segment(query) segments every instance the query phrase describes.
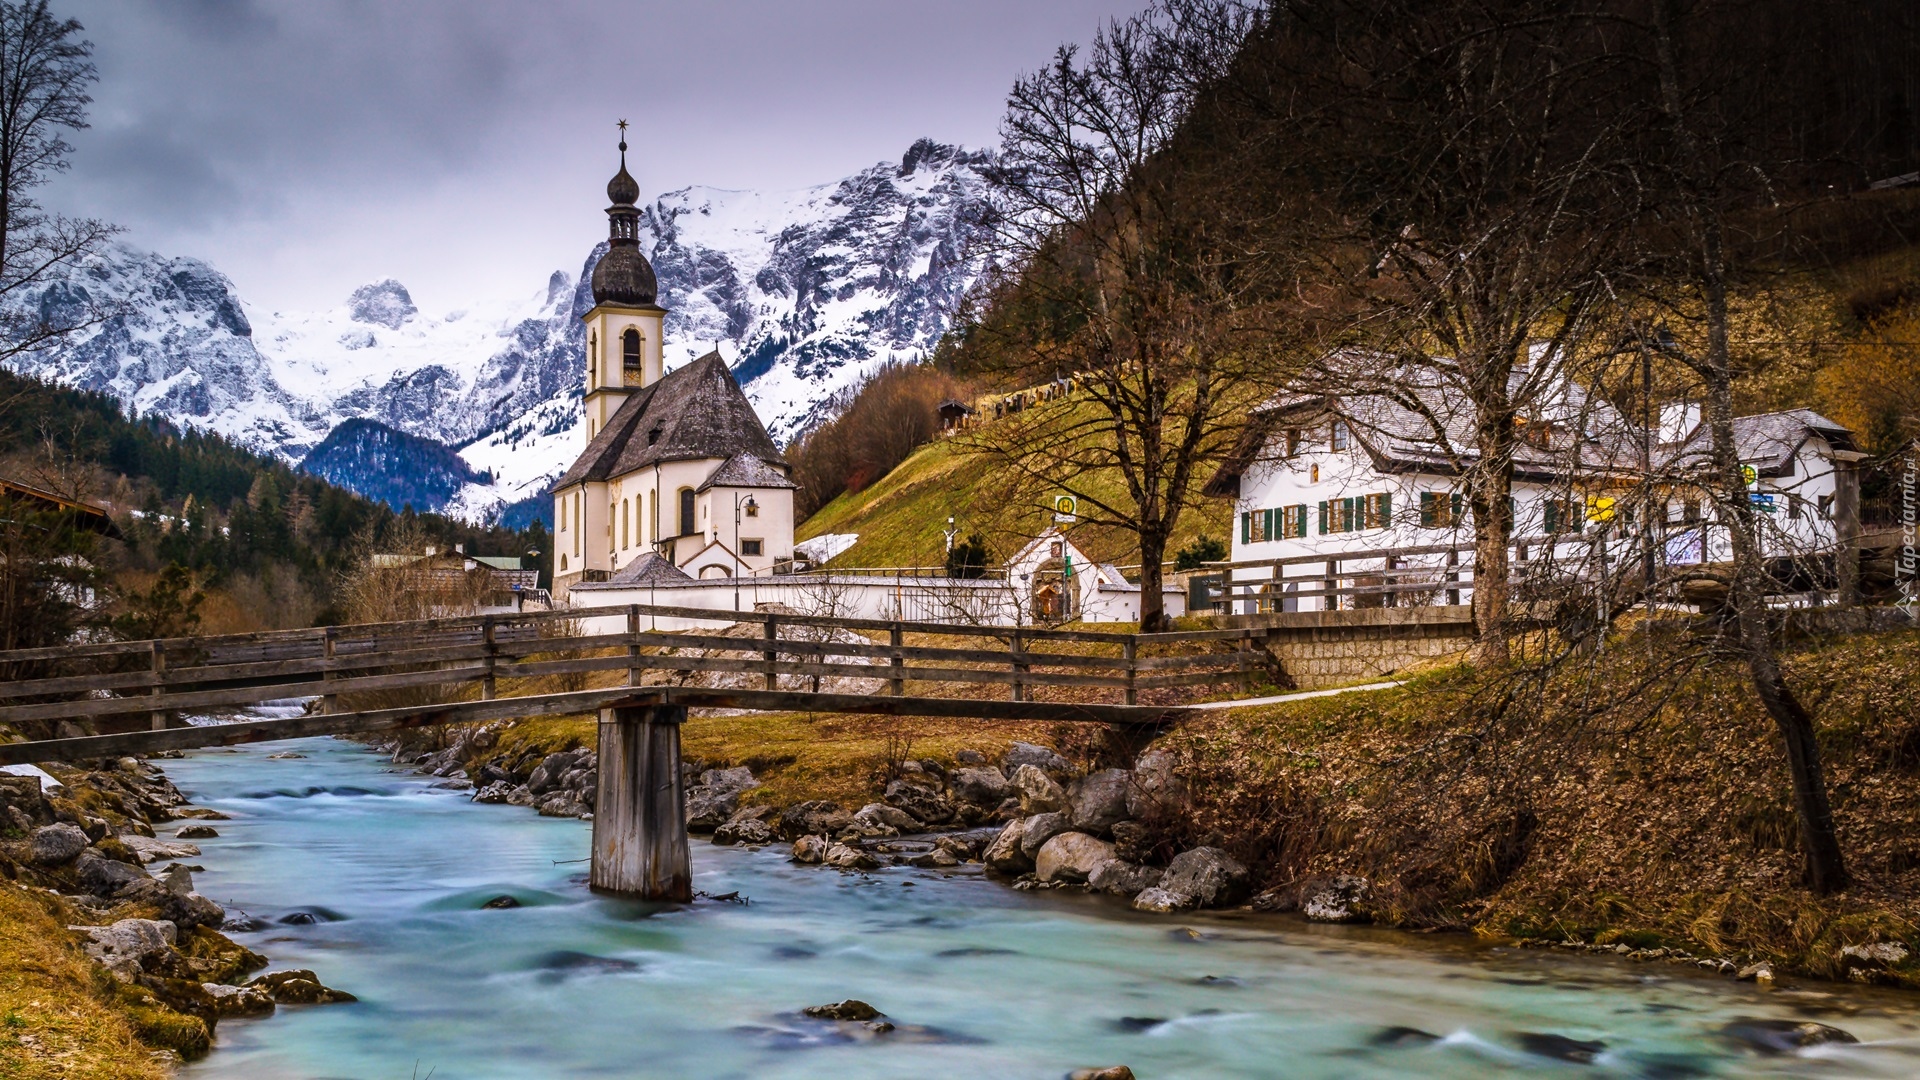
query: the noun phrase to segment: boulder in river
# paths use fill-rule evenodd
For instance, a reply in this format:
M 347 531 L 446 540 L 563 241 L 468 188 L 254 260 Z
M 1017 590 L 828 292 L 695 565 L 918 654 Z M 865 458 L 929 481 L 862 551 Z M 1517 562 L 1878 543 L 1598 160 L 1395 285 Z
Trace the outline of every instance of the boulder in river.
M 108 926 L 73 926 L 68 928 L 85 935 L 87 939 L 83 946 L 85 952 L 123 982 L 130 982 L 142 969 L 148 959 L 164 954 L 173 948 L 177 941 L 178 929 L 170 920 L 122 919 Z
M 989 765 L 974 767 L 965 767 L 954 770 L 949 778 L 955 799 L 975 806 L 996 807 L 1015 790 L 1002 770 Z
M 358 1000 L 354 995 L 326 987 L 320 983 L 316 974 L 310 970 L 294 969 L 265 974 L 250 981 L 246 986 L 264 991 L 276 1004 L 325 1004 L 354 1002 Z
M 211 839 L 216 838 L 220 835 L 217 830 L 210 826 L 197 824 L 183 827 L 175 834 L 177 838 L 185 840 Z
M 1079 832 L 1063 832 L 1048 840 L 1040 849 L 1035 859 L 1036 875 L 1042 882 L 1084 883 L 1099 865 L 1114 858 L 1111 845 L 1088 834 Z
M 826 865 L 843 870 L 870 870 L 878 868 L 879 864 L 877 859 L 861 849 L 840 843 L 833 843 L 826 850 L 823 860 Z
M 894 835 L 900 833 L 913 833 L 922 831 L 924 826 L 917 818 L 902 809 L 879 802 L 865 804 L 853 815 L 855 824 L 871 828 L 884 827 L 892 832 L 880 833 L 874 835 Z
M 1137 910 L 1163 914 L 1170 914 L 1197 906 L 1196 902 L 1191 896 L 1179 893 L 1160 887 L 1151 887 L 1142 891 L 1134 898 L 1132 906 Z
M 1074 829 L 1098 836 L 1107 835 L 1115 823 L 1128 818 L 1127 795 L 1131 773 L 1122 769 L 1108 769 L 1089 774 L 1073 782 L 1067 791 Z
M 772 827 L 763 819 L 756 817 L 741 818 L 737 816 L 714 830 L 713 844 L 724 846 L 737 845 L 756 846 L 772 843 L 775 838 Z
M 1193 906 L 1213 907 L 1233 905 L 1242 902 L 1249 892 L 1250 876 L 1246 867 L 1217 848 L 1203 846 L 1182 853 L 1173 859 L 1158 886 L 1164 890 L 1190 898 Z
M 1034 744 L 1022 742 L 1015 742 L 1003 753 L 1000 764 L 1010 774 L 1023 765 L 1032 765 L 1048 773 L 1063 771 L 1070 765 L 1064 758 L 1050 749 Z
M 791 855 L 792 861 L 805 864 L 817 864 L 825 861 L 830 845 L 825 837 L 817 835 L 808 835 L 800 838 L 794 842 Z
M 1157 868 L 1143 866 L 1116 857 L 1101 864 L 1090 873 L 1087 884 L 1095 891 L 1132 897 L 1159 884 L 1165 872 Z
M 1041 847 L 1055 836 L 1072 830 L 1071 817 L 1063 812 L 1037 814 L 1026 819 L 1020 842 L 1022 852 L 1030 862 L 1036 860 Z
M 1857 1038 L 1846 1031 L 1816 1022 L 1785 1019 L 1743 1018 L 1722 1026 L 1721 1033 L 1727 1040 L 1766 1055 L 1786 1054 L 1796 1050 L 1831 1043 L 1849 1044 L 1858 1042 Z
M 88 847 L 88 839 L 85 833 L 75 825 L 62 822 L 35 829 L 31 835 L 31 858 L 36 864 L 49 866 L 63 865 L 75 859 Z
M 810 835 L 835 836 L 851 822 L 851 815 L 840 809 L 837 803 L 823 800 L 812 800 L 790 806 L 780 814 L 776 829 L 781 838 L 794 840 Z
M 1043 770 L 1031 764 L 1022 764 L 1012 771 L 1011 784 L 1019 799 L 1021 811 L 1028 815 L 1063 811 L 1067 808 L 1066 792 Z
M 1302 905 L 1302 912 L 1310 921 L 1329 922 L 1346 922 L 1363 921 L 1366 917 L 1364 905 L 1371 892 L 1370 882 L 1366 878 L 1353 875 L 1340 875 L 1310 892 Z
M 1067 1080 L 1135 1080 L 1135 1074 L 1126 1064 L 1113 1066 L 1076 1069 L 1067 1074 Z
M 1032 860 L 1023 850 L 1022 841 L 1027 819 L 1018 819 L 1007 824 L 987 846 L 982 855 L 982 860 L 988 869 L 1005 874 L 1016 874 L 1023 873 L 1032 868 Z
M 213 1002 L 213 1009 L 219 1019 L 268 1015 L 275 1011 L 275 1003 L 271 995 L 261 988 L 252 986 L 236 986 L 214 983 L 203 983 L 202 988 Z
M 812 1019 L 858 1022 L 882 1018 L 886 1015 L 866 1002 L 855 999 L 847 999 L 835 1004 L 806 1007 L 801 1010 L 802 1015 Z

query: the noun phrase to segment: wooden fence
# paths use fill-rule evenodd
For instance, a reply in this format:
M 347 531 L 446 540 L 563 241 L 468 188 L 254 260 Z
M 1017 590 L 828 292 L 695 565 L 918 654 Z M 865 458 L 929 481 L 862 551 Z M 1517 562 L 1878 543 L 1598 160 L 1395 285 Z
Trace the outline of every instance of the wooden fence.
M 61 673 L 0 683 L 0 722 L 144 717 L 151 728 L 164 729 L 182 712 L 229 709 L 282 699 L 320 697 L 322 712 L 336 712 L 342 695 L 424 689 L 494 700 L 504 679 L 622 671 L 627 687 L 655 686 L 659 679 L 710 673 L 744 674 L 773 692 L 783 676 L 798 676 L 818 692 L 823 678 L 879 680 L 893 698 L 906 698 L 909 683 L 1005 685 L 1013 702 L 1036 701 L 1035 692 L 1059 687 L 1083 696 L 1090 689 L 1134 706 L 1141 691 L 1244 681 L 1271 661 L 1258 627 L 1150 634 L 962 625 L 633 605 L 149 641 L 96 643 L 0 653 L 0 671 L 31 662 L 57 662 Z M 648 616 L 754 627 L 751 637 L 707 631 L 664 632 L 642 628 Z M 906 644 L 909 635 L 977 640 L 977 645 Z M 577 633 L 583 623 L 604 624 L 624 617 L 623 630 Z M 1184 655 L 1151 655 L 1200 642 L 1211 651 Z

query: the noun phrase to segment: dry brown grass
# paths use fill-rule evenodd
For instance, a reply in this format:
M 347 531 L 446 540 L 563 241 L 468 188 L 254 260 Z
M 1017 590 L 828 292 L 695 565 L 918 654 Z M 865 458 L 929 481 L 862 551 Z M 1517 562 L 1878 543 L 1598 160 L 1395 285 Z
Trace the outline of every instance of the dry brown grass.
M 1184 726 L 1164 742 L 1181 756 L 1199 794 L 1189 831 L 1216 833 L 1254 864 L 1268 886 L 1297 888 L 1317 877 L 1353 871 L 1376 881 L 1382 922 L 1472 928 L 1482 932 L 1685 945 L 1723 955 L 1760 955 L 1815 974 L 1834 975 L 1840 946 L 1883 939 L 1920 944 L 1920 662 L 1920 634 L 1908 632 L 1819 643 L 1791 656 L 1794 686 L 1816 710 L 1842 841 L 1856 885 L 1842 895 L 1820 898 L 1803 889 L 1788 779 L 1777 735 L 1737 669 L 1711 667 L 1646 681 L 1647 667 L 1665 654 L 1625 643 L 1581 672 L 1568 672 L 1502 717 L 1492 715 L 1493 692 L 1508 689 L 1498 676 L 1459 671 L 1431 675 L 1399 691 L 1323 699 L 1233 713 Z
M 100 979 L 111 979 L 72 944 L 61 920 L 50 913 L 43 900 L 11 884 L 0 883 L 0 1074 L 13 1080 L 158 1080 L 170 1075 L 138 1040 L 125 1014 L 102 1002 Z

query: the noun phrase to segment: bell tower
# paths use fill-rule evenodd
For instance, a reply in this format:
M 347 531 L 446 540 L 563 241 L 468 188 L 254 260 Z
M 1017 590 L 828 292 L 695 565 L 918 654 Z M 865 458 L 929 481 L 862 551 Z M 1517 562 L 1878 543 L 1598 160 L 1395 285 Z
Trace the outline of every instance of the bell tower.
M 666 309 L 658 305 L 655 272 L 639 247 L 638 184 L 627 171 L 625 162 L 627 121 L 620 120 L 620 169 L 608 184 L 609 249 L 592 270 L 591 287 L 595 306 L 582 317 L 586 324 L 585 391 L 584 400 L 585 442 L 590 444 L 632 392 L 659 379 L 663 373 L 662 330 Z

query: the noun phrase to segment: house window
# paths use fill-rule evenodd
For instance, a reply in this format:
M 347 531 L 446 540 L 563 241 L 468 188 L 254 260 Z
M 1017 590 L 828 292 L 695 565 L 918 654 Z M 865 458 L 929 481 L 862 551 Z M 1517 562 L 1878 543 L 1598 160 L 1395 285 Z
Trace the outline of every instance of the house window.
M 566 553 L 562 552 L 559 557 L 559 569 L 564 572 L 568 567 L 568 559 Z
M 576 525 L 574 536 L 575 543 L 574 554 L 576 558 L 581 557 L 584 532 L 583 522 L 584 504 L 584 492 L 577 492 L 575 498 L 575 509 L 574 518 Z
M 1833 516 L 1833 509 L 1835 496 L 1831 494 L 1819 495 L 1817 503 L 1819 515 L 1823 518 L 1831 520 Z
M 741 544 L 741 555 L 748 557 L 757 557 L 762 555 L 763 543 L 762 539 L 742 539 Z
M 1543 501 L 1543 529 L 1548 534 L 1574 531 L 1578 528 L 1581 516 L 1578 506 L 1571 500 L 1549 499 Z
M 1453 528 L 1463 523 L 1463 494 L 1456 492 L 1421 491 L 1420 496 L 1420 523 L 1423 528 Z
M 1343 498 L 1318 503 L 1319 530 L 1321 534 L 1337 533 L 1355 531 L 1360 517 L 1362 500 L 1358 498 Z
M 1371 529 L 1391 527 L 1392 522 L 1391 493 L 1377 493 L 1364 496 L 1363 509 L 1363 528 Z
M 1805 497 L 1797 493 L 1788 493 L 1788 518 L 1792 520 L 1803 520 L 1805 516 Z
M 629 328 L 622 334 L 622 358 L 623 372 L 626 381 L 636 383 L 640 381 L 642 369 L 641 336 L 637 329 Z
M 631 517 L 630 500 L 623 498 L 621 505 L 621 550 L 627 550 L 630 546 L 630 521 Z
M 1310 483 L 1318 483 L 1320 479 L 1319 464 L 1315 463 L 1310 466 Z
M 679 527 L 678 534 L 683 536 L 692 534 L 695 530 L 695 492 L 690 488 L 684 488 L 679 489 Z
M 1350 433 L 1347 423 L 1343 421 L 1335 420 L 1332 425 L 1330 442 L 1332 450 L 1341 451 L 1348 449 L 1350 442 Z
M 1696 525 L 1702 520 L 1701 504 L 1698 499 L 1687 499 L 1682 501 L 1681 518 L 1682 523 L 1686 525 Z
M 1307 530 L 1307 508 L 1305 504 L 1296 504 L 1281 509 L 1281 536 L 1288 539 L 1305 537 Z
M 563 496 L 558 502 L 558 529 L 564 531 L 568 528 L 567 523 L 567 500 Z

